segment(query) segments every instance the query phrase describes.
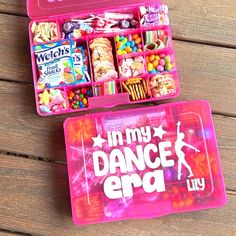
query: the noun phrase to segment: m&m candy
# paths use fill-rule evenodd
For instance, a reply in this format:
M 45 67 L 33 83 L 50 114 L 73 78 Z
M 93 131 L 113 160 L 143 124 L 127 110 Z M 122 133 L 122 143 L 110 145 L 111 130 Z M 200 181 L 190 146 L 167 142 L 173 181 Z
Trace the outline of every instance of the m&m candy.
M 93 96 L 92 88 L 90 87 L 84 87 L 82 88 L 81 88 L 70 90 L 68 94 L 70 106 L 71 109 L 76 109 L 87 108 L 88 106 L 88 98 Z

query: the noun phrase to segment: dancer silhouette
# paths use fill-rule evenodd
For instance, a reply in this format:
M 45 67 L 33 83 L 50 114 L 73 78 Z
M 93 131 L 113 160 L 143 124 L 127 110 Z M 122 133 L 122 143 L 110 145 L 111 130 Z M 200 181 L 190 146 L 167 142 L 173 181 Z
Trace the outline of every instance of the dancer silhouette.
M 183 165 L 188 169 L 189 173 L 189 174 L 188 178 L 193 176 L 193 173 L 191 168 L 186 161 L 185 157 L 185 153 L 182 150 L 185 146 L 190 148 L 196 151 L 196 152 L 200 152 L 200 150 L 199 150 L 193 146 L 183 141 L 184 137 L 185 139 L 185 134 L 181 132 L 180 131 L 180 127 L 181 123 L 180 120 L 177 124 L 177 139 L 175 143 L 175 148 L 176 154 L 178 158 L 178 180 L 182 179 L 181 178 L 181 174 L 182 166 Z

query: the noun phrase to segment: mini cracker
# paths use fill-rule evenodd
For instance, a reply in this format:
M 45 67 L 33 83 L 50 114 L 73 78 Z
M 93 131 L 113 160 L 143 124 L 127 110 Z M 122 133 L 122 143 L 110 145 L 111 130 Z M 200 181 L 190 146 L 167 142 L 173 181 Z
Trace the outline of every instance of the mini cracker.
M 142 79 L 140 78 L 131 78 L 133 79 L 129 79 L 126 83 L 126 85 L 130 85 L 140 83 Z
M 133 89 L 131 85 L 128 86 L 128 87 L 131 93 L 132 100 L 135 101 L 136 99 L 136 97 L 134 93 Z
M 139 93 L 138 85 L 136 84 L 134 85 L 133 85 L 135 89 L 137 96 L 138 100 L 142 99 L 141 98 L 140 91 Z
M 128 92 L 131 97 L 132 95 L 132 94 L 129 89 L 124 82 L 122 82 L 123 88 Z
M 142 99 L 146 99 L 146 96 L 144 91 L 143 88 L 142 84 L 137 85 L 139 86 L 139 89 L 141 93 L 142 97 Z
M 138 99 L 138 96 L 134 85 L 129 85 L 131 86 L 135 97 L 135 101 L 139 100 Z
M 147 95 L 148 93 L 145 80 L 142 80 L 142 82 L 145 94 Z

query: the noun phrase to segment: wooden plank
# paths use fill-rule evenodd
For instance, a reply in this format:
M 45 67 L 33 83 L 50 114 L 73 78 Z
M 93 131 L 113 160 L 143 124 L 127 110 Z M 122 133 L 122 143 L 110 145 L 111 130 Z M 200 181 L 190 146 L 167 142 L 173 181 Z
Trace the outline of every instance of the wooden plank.
M 228 203 L 226 207 L 219 209 L 214 209 L 190 213 L 178 214 L 151 220 L 139 220 L 97 225 L 79 228 L 73 226 L 71 219 L 69 193 L 67 179 L 67 171 L 66 166 L 57 164 L 1 155 L 0 160 L 0 228 L 11 230 L 16 230 L 19 232 L 24 232 L 30 234 L 45 235 L 84 235 L 134 235 L 138 236 L 151 235 L 156 235 L 156 232 L 161 235 L 234 235 L 236 232 L 235 220 L 236 222 L 236 195 L 228 195 Z M 236 179 L 235 172 L 230 178 Z
M 24 0 L 17 0 L 19 1 L 11 0 L 0 0 L 0 12 L 3 13 L 11 14 L 22 15 L 27 15 L 26 10 L 26 1 Z
M 0 150 L 30 155 L 45 158 L 60 160 L 65 160 L 63 129 L 63 122 L 65 118 L 71 116 L 71 114 L 64 116 L 58 116 L 43 118 L 45 117 L 40 117 L 36 114 L 32 86 L 3 82 L 0 81 L 0 100 L 5 102 L 0 102 L 0 120 L 1 118 L 0 127 Z M 236 139 L 235 135 L 236 125 L 236 119 L 234 118 L 219 116 L 214 116 L 216 122 L 217 134 L 219 141 L 220 150 L 227 150 L 222 157 L 227 159 L 235 156 L 236 149 L 235 148 Z M 217 102 L 216 105 L 213 97 L 210 101 L 212 103 L 214 110 L 220 111 L 221 106 L 217 107 Z M 86 114 L 83 112 L 72 115 L 74 116 Z M 122 106 L 123 109 L 131 108 L 126 106 Z M 202 99 L 200 95 L 198 99 Z M 115 108 L 120 109 L 121 107 Z
M 1 231 L 0 229 L 0 236 L 15 236 L 19 235 L 18 236 L 23 234 L 11 233 L 13 232 Z
M 190 40 L 207 43 L 222 45 L 226 45 L 234 47 L 236 46 L 236 33 L 235 29 L 236 21 L 236 1 L 224 0 L 225 1 L 217 0 L 207 0 L 209 1 L 201 0 L 194 1 L 184 0 L 179 1 L 173 0 L 164 0 L 169 5 L 170 9 L 170 13 L 171 23 L 173 31 L 173 36 L 180 39 L 186 40 Z
M 235 29 L 236 21 L 236 2 L 228 0 L 220 1 L 222 0 L 211 0 L 207 1 L 201 0 L 195 1 L 183 0 L 179 1 L 173 0 L 163 0 L 169 6 L 170 10 L 171 24 L 173 29 L 173 33 L 174 37 L 185 40 L 189 40 L 208 43 L 214 43 L 222 45 L 236 46 L 236 33 Z M 26 15 L 26 11 L 25 0 L 20 0 L 16 1 L 12 0 L 0 0 L 0 12 L 15 14 Z
M 0 82 L 0 99 L 5 102 L 0 104 L 0 117 L 2 121 L 0 124 L 0 136 L 1 134 L 0 150 L 10 151 L 41 157 L 65 160 L 64 145 L 63 131 L 62 127 L 64 119 L 71 115 L 63 116 L 59 116 L 44 118 L 37 116 L 35 109 L 32 87 L 26 85 L 22 85 L 5 82 Z M 236 119 L 227 117 L 225 118 L 221 116 L 215 116 L 218 137 L 220 141 L 219 144 L 221 149 L 230 149 L 231 156 L 236 150 L 232 148 L 236 141 L 234 133 L 236 129 Z M 229 141 L 233 146 L 227 147 Z M 73 115 L 81 115 L 85 114 L 84 112 Z M 214 100 L 211 100 L 212 103 L 214 107 Z M 127 106 L 123 106 L 122 108 L 127 108 Z M 11 142 L 7 141 L 11 139 Z
M 236 98 L 236 81 L 236 69 L 233 62 L 236 61 L 236 50 L 202 45 L 179 42 L 174 41 L 174 45 L 176 53 L 177 66 L 179 70 L 179 74 L 181 91 L 181 96 L 176 100 L 192 100 L 205 99 L 210 101 L 215 112 L 224 113 L 235 115 L 236 107 L 234 101 Z M 229 58 L 222 62 L 222 58 L 225 58 L 225 54 L 229 53 Z
M 0 26 L 2 30 L 0 36 L 0 54 L 2 55 L 0 58 L 0 78 L 15 81 L 28 82 L 32 82 L 31 64 L 30 55 L 28 34 L 27 30 L 28 26 L 27 25 L 28 19 L 24 17 L 20 17 L 8 15 L 0 14 Z

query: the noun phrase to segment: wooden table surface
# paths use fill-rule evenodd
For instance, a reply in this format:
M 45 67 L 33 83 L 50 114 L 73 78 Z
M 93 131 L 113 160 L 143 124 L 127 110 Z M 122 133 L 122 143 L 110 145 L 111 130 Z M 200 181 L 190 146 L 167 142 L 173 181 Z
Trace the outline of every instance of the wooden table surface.
M 0 235 L 61 235 L 65 236 L 78 235 L 136 235 L 215 235 L 236 235 L 236 72 L 236 0 L 198 0 L 194 1 L 184 0 L 165 0 L 169 6 L 174 42 L 182 89 L 181 95 L 177 100 L 207 99 L 211 103 L 227 191 L 228 199 L 228 205 L 221 209 L 213 209 L 196 212 L 172 215 L 152 220 L 136 220 L 77 228 L 72 224 L 70 205 L 62 124 L 66 116 L 43 118 L 36 114 L 34 100 L 28 38 L 28 19 L 24 0 L 0 0 L 0 138 Z M 118 109 L 128 109 L 125 105 Z

